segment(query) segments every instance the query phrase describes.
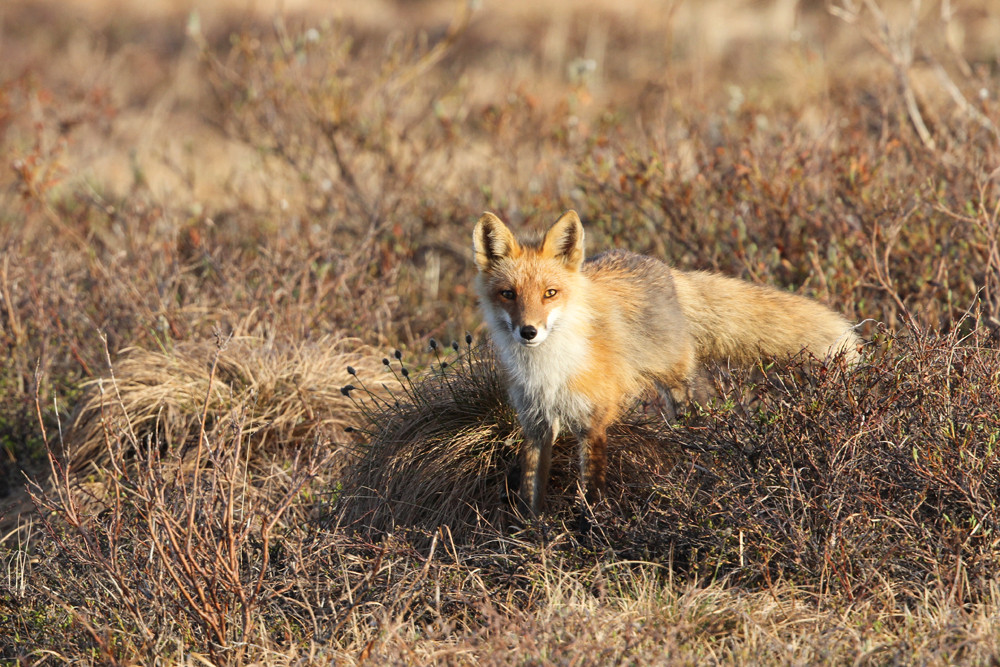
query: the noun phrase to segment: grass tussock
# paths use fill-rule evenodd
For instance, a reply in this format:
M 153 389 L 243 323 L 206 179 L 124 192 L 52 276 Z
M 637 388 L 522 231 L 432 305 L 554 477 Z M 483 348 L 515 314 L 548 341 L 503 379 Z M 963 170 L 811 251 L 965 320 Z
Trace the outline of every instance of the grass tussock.
M 507 405 L 495 362 L 484 348 L 474 347 L 469 335 L 464 351 L 457 341 L 424 372 L 414 377 L 401 355 L 383 359 L 383 366 L 394 375 L 394 391 L 383 397 L 372 392 L 362 376 L 356 376 L 356 383 L 344 387 L 357 407 L 365 441 L 360 458 L 344 478 L 343 514 L 336 516 L 351 525 L 358 524 L 388 533 L 398 527 L 418 527 L 431 530 L 442 524 L 464 536 L 474 525 L 499 525 L 509 493 L 508 470 L 517 450 L 517 417 Z
M 72 470 L 82 474 L 108 465 L 108 433 L 125 432 L 134 443 L 155 443 L 158 448 L 176 449 L 193 465 L 205 465 L 195 445 L 205 437 L 223 437 L 236 421 L 242 434 L 252 443 L 255 457 L 317 446 L 317 442 L 343 439 L 342 434 L 353 416 L 353 408 L 340 390 L 348 360 L 363 369 L 375 369 L 378 359 L 359 342 L 348 338 L 323 337 L 314 341 L 287 344 L 271 339 L 244 336 L 224 338 L 220 336 L 214 341 L 181 343 L 166 351 L 125 350 L 108 376 L 87 382 L 66 442 Z
M 990 664 L 1000 662 L 998 568 L 1000 253 L 997 28 L 986 0 L 936 5 L 877 0 L 860 3 L 680 3 L 668 12 L 644 2 L 533 3 L 382 2 L 308 6 L 277 16 L 219 2 L 182 16 L 168 3 L 70 9 L 47 0 L 21 0 L 0 11 L 0 209 L 0 662 L 268 664 L 472 663 L 787 664 Z M 590 252 L 615 246 L 654 255 L 685 269 L 710 269 L 818 298 L 853 320 L 871 343 L 851 373 L 834 361 L 718 370 L 716 402 L 667 424 L 652 403 L 641 404 L 610 432 L 609 497 L 594 507 L 590 533 L 576 532 L 576 458 L 570 440 L 557 445 L 546 517 L 527 524 L 512 510 L 520 432 L 488 348 L 470 345 L 483 334 L 473 297 L 469 235 L 476 216 L 489 209 L 522 230 L 542 228 L 568 207 L 582 214 Z M 467 343 L 418 353 L 428 340 L 462 339 Z

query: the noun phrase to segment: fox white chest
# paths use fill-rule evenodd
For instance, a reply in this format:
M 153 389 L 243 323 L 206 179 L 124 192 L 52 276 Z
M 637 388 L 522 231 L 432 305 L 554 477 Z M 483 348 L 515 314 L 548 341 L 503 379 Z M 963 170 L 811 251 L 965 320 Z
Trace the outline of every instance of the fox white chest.
M 545 342 L 536 347 L 526 347 L 504 332 L 494 332 L 501 363 L 506 370 L 509 384 L 508 391 L 523 427 L 527 430 L 545 430 L 554 426 L 576 430 L 589 421 L 592 405 L 584 394 L 571 388 L 572 382 L 585 366 L 587 361 L 587 346 L 585 340 L 564 329 L 552 333 Z

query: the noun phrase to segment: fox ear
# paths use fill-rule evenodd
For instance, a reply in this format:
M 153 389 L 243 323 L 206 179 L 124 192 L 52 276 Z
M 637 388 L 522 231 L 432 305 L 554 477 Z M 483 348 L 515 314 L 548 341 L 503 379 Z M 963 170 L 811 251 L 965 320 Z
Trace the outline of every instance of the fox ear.
M 480 271 L 486 272 L 497 259 L 513 256 L 519 247 L 513 234 L 496 215 L 486 212 L 481 216 L 476 225 L 473 236 L 476 264 Z
M 561 259 L 566 266 L 573 270 L 579 270 L 584 260 L 584 230 L 578 214 L 573 210 L 569 210 L 558 219 L 546 233 L 543 241 L 542 252 L 544 256 Z

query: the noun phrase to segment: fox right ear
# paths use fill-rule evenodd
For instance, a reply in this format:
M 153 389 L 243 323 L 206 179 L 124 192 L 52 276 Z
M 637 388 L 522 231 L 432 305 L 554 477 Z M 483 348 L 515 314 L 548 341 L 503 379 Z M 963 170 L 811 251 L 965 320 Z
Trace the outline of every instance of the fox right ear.
M 513 234 L 496 215 L 486 212 L 481 216 L 476 225 L 473 236 L 476 264 L 480 271 L 487 271 L 494 262 L 498 259 L 514 255 L 519 247 Z
M 568 210 L 558 219 L 546 233 L 542 245 L 542 255 L 549 257 L 559 259 L 569 268 L 573 270 L 579 270 L 584 260 L 584 230 L 578 214 L 573 210 Z

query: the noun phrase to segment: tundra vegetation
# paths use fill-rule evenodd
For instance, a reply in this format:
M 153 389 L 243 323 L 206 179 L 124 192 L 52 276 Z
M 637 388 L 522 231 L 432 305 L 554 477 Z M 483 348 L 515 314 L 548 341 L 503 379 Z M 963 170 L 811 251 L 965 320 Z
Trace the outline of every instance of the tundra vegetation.
M 996 663 L 1000 658 L 1000 356 L 1000 21 L 990 2 L 840 1 L 460 3 L 438 0 L 355 3 L 216 3 L 193 12 L 169 3 L 11 1 L 0 7 L 0 505 L 0 660 L 11 663 L 356 664 L 360 663 L 597 664 Z M 527 525 L 510 511 L 519 431 L 498 379 L 472 293 L 471 227 L 482 211 L 491 209 L 516 228 L 542 229 L 570 207 L 585 220 L 590 250 L 621 246 L 690 269 L 710 269 L 818 298 L 856 322 L 868 342 L 856 369 L 799 359 L 745 371 L 714 368 L 715 401 L 667 423 L 654 396 L 641 400 L 610 434 L 609 497 L 596 508 L 590 534 L 573 530 L 577 495 L 571 442 L 557 449 L 545 520 Z

